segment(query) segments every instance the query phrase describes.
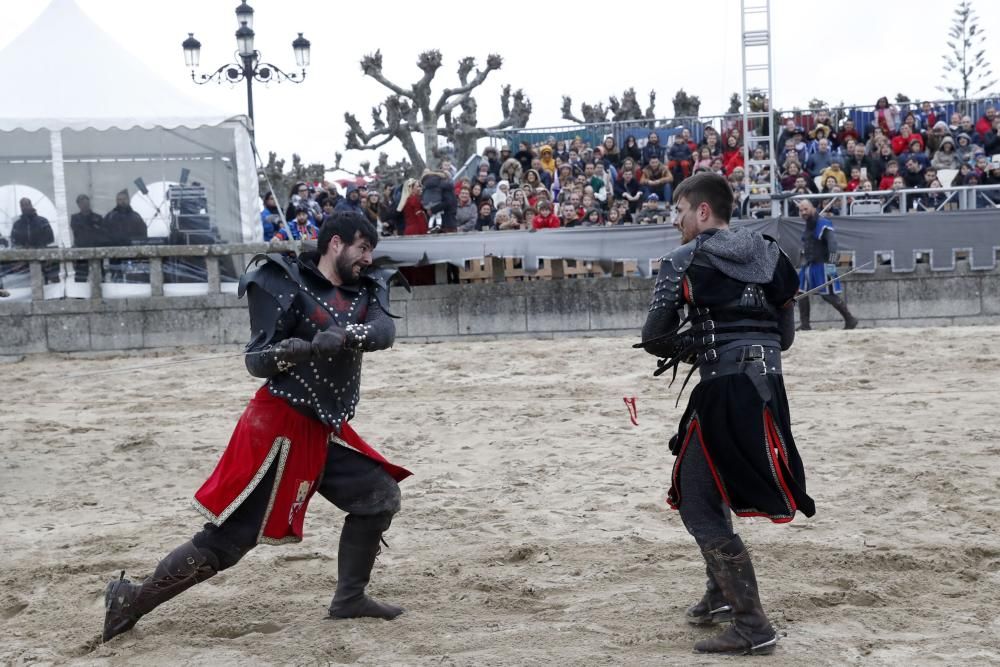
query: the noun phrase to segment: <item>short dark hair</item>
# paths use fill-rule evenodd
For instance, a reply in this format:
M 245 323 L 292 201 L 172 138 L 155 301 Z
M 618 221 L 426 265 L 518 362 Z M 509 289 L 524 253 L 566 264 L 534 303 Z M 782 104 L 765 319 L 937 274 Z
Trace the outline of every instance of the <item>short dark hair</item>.
M 711 172 L 702 172 L 683 180 L 674 191 L 673 200 L 676 205 L 682 198 L 687 200 L 692 207 L 696 207 L 704 203 L 708 204 L 714 216 L 728 223 L 731 219 L 733 200 L 733 191 L 726 178 Z
M 352 211 L 335 212 L 322 224 L 317 241 L 317 248 L 321 256 L 325 254 L 334 235 L 338 236 L 345 244 L 350 245 L 354 243 L 359 234 L 371 243 L 373 249 L 377 245 L 378 237 L 375 229 L 362 214 Z

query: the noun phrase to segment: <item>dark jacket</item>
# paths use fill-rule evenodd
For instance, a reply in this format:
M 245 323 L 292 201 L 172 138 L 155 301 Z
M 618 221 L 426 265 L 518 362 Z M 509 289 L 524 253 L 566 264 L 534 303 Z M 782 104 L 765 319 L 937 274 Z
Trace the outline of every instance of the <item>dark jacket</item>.
M 147 239 L 147 227 L 142 218 L 129 205 L 123 207 L 116 207 L 107 213 L 104 220 L 106 232 L 108 236 L 110 244 L 117 246 L 126 246 L 131 245 L 133 241 Z
M 13 224 L 10 241 L 13 248 L 43 248 L 50 245 L 54 242 L 54 236 L 49 220 L 34 213 L 29 214 L 22 214 Z
M 345 196 L 337 202 L 334 208 L 334 212 L 341 212 L 342 211 L 358 213 L 364 216 L 360 200 L 353 202 L 349 199 L 352 192 L 357 192 L 359 188 L 356 184 L 347 185 Z
M 421 178 L 423 189 L 421 200 L 423 207 L 430 210 L 431 214 L 442 213 L 442 230 L 456 230 L 455 215 L 457 207 L 457 200 L 454 190 L 454 183 L 444 172 L 436 171 L 430 171 Z

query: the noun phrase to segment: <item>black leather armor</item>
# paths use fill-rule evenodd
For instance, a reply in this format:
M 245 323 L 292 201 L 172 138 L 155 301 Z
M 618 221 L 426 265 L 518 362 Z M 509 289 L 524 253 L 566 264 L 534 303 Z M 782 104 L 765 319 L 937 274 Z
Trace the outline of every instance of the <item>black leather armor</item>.
M 781 350 L 789 347 L 791 336 L 779 324 L 778 308 L 768 298 L 766 285 L 742 282 L 726 275 L 710 263 L 702 246 L 710 234 L 704 234 L 663 257 L 641 343 L 636 345 L 659 357 L 656 375 L 672 370 L 674 378 L 681 363 L 693 364 L 687 379 L 697 368 L 703 381 L 739 373 L 745 374 L 752 380 L 763 400 L 769 400 L 771 392 L 763 378 L 768 374 L 781 374 Z M 790 272 L 788 279 L 794 280 L 795 271 L 787 257 L 781 254 L 778 271 Z
M 295 260 L 279 255 L 257 255 L 250 265 L 261 263 L 257 269 L 246 273 L 240 281 L 239 294 L 248 296 L 251 324 L 251 340 L 247 347 L 246 365 L 251 374 L 265 378 L 271 393 L 285 400 L 295 409 L 336 428 L 352 418 L 359 399 L 362 353 L 390 348 L 395 339 L 395 327 L 389 311 L 389 281 L 395 269 L 367 269 L 358 284 L 351 286 L 333 286 L 317 268 L 317 253 L 305 253 Z M 280 340 L 296 337 L 310 342 L 316 334 L 333 326 L 342 327 L 346 332 L 344 348 L 336 355 L 293 364 L 278 360 L 273 350 Z

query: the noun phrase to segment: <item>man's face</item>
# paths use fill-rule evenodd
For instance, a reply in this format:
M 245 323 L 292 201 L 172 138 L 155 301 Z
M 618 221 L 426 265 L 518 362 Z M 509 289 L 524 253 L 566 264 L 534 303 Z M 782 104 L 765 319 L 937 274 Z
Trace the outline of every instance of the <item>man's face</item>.
M 656 157 L 652 157 L 649 162 L 650 169 L 654 172 L 658 170 L 660 166 L 660 160 Z
M 693 208 L 686 198 L 682 197 L 677 202 L 674 208 L 675 216 L 673 224 L 681 233 L 683 243 L 687 243 L 697 237 L 702 230 L 700 225 L 707 221 L 710 216 L 710 210 L 707 203 L 703 203 Z
M 531 163 L 532 167 L 532 169 L 538 170 L 542 168 L 542 164 L 540 158 L 533 158 Z
M 785 128 L 788 133 L 792 133 L 794 131 L 795 125 L 795 121 L 792 119 L 788 119 L 785 123 Z
M 658 145 L 659 143 L 659 138 L 658 134 L 652 133 L 651 133 L 648 138 L 648 142 L 654 145 Z
M 91 203 L 89 197 L 80 197 L 77 201 L 78 207 L 81 213 L 89 213 L 91 210 Z M 273 205 L 273 199 L 269 197 L 265 202 L 266 205 L 269 200 Z
M 865 157 L 865 147 L 859 144 L 855 144 L 854 148 L 853 153 L 856 159 L 861 159 Z
M 804 178 L 800 176 L 795 179 L 794 185 L 796 190 L 806 190 L 807 186 L 806 182 Z
M 464 206 L 468 204 L 471 199 L 471 195 L 470 191 L 466 189 L 462 189 L 459 194 L 459 202 Z
M 633 179 L 633 174 L 631 170 L 627 170 L 623 172 L 623 178 L 624 182 L 628 183 L 629 182 Z
M 690 140 L 690 132 L 687 128 L 683 128 L 681 133 L 680 136 L 683 141 L 686 142 Z
M 570 203 L 573 208 L 579 207 L 581 200 L 580 193 L 574 193 L 570 195 Z
M 936 171 L 932 169 L 928 169 L 924 175 L 925 181 L 928 185 L 937 179 Z
M 118 193 L 116 196 L 116 206 L 120 208 L 124 208 L 128 206 L 129 202 L 127 194 L 123 193 Z
M 916 161 L 912 160 L 907 160 L 906 165 L 907 169 L 911 172 L 916 173 L 920 171 L 920 165 Z
M 27 198 L 22 198 L 19 202 L 20 209 L 23 214 L 27 215 L 33 213 L 34 211 L 31 200 Z
M 985 111 L 985 116 L 992 122 L 996 115 L 996 111 L 993 107 L 988 107 Z
M 971 129 L 972 125 L 972 119 L 968 116 L 964 116 L 961 120 L 962 127 L 967 130 Z
M 827 139 L 823 138 L 818 141 L 818 146 L 819 152 L 825 153 L 828 152 L 829 144 Z
M 799 202 L 798 203 L 799 213 L 801 218 L 805 220 L 810 221 L 815 219 L 816 209 L 810 200 L 804 200 Z
M 360 192 L 357 190 L 352 190 L 348 195 L 348 199 L 353 202 L 358 202 L 360 199 Z
M 334 267 L 342 283 L 346 285 L 356 284 L 360 279 L 362 270 L 372 264 L 372 257 L 373 247 L 370 241 L 357 231 L 353 244 L 346 245 L 336 234 L 331 241 L 328 252 L 334 254 Z
M 295 220 L 299 226 L 305 226 L 308 221 L 308 213 L 305 211 L 297 211 Z
M 594 164 L 587 164 L 584 168 L 584 173 L 585 177 L 589 178 L 594 175 Z
M 849 119 L 846 119 L 844 123 L 844 130 L 853 130 L 854 128 L 854 124 L 853 120 Z

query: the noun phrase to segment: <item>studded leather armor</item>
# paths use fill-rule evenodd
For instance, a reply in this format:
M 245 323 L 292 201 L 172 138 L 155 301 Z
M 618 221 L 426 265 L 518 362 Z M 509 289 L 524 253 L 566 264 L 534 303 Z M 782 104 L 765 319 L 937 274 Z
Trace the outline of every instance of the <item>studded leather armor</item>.
M 262 262 L 256 270 L 247 272 L 241 280 L 239 293 L 248 295 L 252 337 L 247 347 L 246 365 L 252 375 L 267 379 L 267 385 L 272 394 L 285 400 L 295 409 L 337 429 L 353 417 L 360 395 L 360 381 L 363 353 L 390 348 L 395 339 L 395 325 L 388 310 L 388 274 L 396 271 L 366 272 L 358 284 L 351 286 L 335 286 L 317 269 L 317 253 L 304 253 L 296 260 L 277 255 L 256 256 L 251 264 Z M 346 332 L 344 348 L 335 355 L 292 364 L 278 360 L 273 350 L 277 343 L 288 338 L 299 338 L 310 342 L 316 334 L 333 326 L 342 327 Z

